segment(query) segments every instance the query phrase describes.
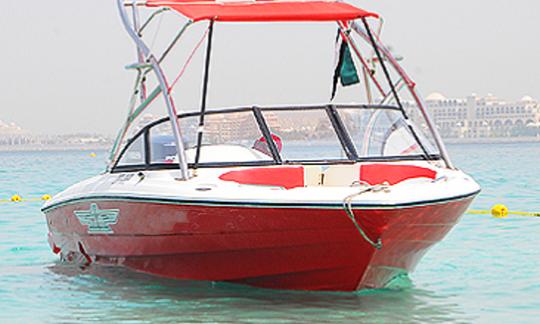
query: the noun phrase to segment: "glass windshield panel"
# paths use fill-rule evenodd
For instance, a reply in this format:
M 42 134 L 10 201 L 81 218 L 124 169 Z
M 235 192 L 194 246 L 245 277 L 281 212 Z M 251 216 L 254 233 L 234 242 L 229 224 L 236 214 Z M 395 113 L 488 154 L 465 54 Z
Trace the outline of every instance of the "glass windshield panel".
M 199 163 L 205 163 L 272 161 L 272 156 L 251 110 L 246 112 L 211 114 L 206 114 Z M 177 163 L 176 151 L 170 123 L 166 122 L 150 129 L 151 163 Z M 188 163 L 195 163 L 199 116 L 179 119 Z
M 422 148 L 413 135 L 401 112 L 397 110 L 385 109 L 337 109 L 346 129 L 349 133 L 357 151 L 359 157 L 373 157 L 404 156 L 425 154 Z M 433 153 L 427 147 L 431 147 L 423 142 L 422 143 L 429 154 Z
M 327 114 L 324 109 L 316 110 L 263 111 L 263 115 L 273 136 L 281 155 L 283 161 L 306 160 L 325 160 L 348 159 L 344 151 Z
M 118 163 L 118 166 L 141 165 L 145 164 L 144 142 L 143 141 L 144 136 L 140 136 L 134 141 L 130 145 L 124 153 Z
M 433 134 L 430 130 L 428 126 L 427 122 L 417 105 L 412 101 L 404 101 L 403 106 L 415 130 L 427 151 L 431 154 L 438 154 L 439 152 Z M 426 108 L 430 108 L 427 105 Z
M 177 162 L 177 154 L 176 147 L 171 124 L 168 120 L 155 126 L 150 129 L 150 160 L 151 164 L 173 163 Z M 181 130 L 185 148 L 188 149 L 195 147 L 196 143 L 196 136 L 198 121 L 198 117 L 188 117 L 179 119 L 180 128 Z
M 416 127 L 412 122 L 407 122 L 400 110 L 376 108 L 335 108 L 344 126 L 343 132 L 348 133 L 359 157 L 378 157 L 415 156 L 438 153 L 423 136 L 421 129 Z M 348 160 L 345 152 L 325 108 L 318 109 L 274 109 L 261 111 L 274 141 L 283 161 L 305 161 Z M 229 113 L 209 113 L 205 117 L 199 163 L 231 163 L 254 162 L 272 162 L 273 158 L 271 152 L 255 118 L 254 113 L 250 111 Z M 172 164 L 178 162 L 175 142 L 169 120 L 155 125 L 149 129 L 149 151 L 151 164 Z M 179 118 L 187 161 L 194 164 L 196 153 L 198 132 L 199 116 Z M 118 166 L 141 165 L 145 164 L 144 137 L 142 133 L 139 138 L 132 142 L 119 161 Z

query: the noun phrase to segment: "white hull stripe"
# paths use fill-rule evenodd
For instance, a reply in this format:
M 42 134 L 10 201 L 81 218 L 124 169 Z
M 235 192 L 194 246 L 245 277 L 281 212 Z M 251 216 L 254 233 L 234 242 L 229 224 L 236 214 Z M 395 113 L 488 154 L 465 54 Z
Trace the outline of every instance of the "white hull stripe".
M 95 202 L 104 201 L 123 201 L 143 203 L 151 203 L 175 205 L 187 205 L 217 207 L 238 207 L 261 208 L 292 208 L 315 209 L 342 209 L 343 205 L 341 202 L 337 203 L 285 203 L 257 202 L 226 201 L 208 200 L 185 200 L 166 198 L 155 198 L 131 196 L 95 195 L 69 199 L 42 208 L 42 212 L 46 213 L 61 207 L 87 201 Z M 461 200 L 476 196 L 480 190 L 463 195 L 439 199 L 395 204 L 371 204 L 353 203 L 352 207 L 356 209 L 396 209 L 416 207 L 438 204 Z

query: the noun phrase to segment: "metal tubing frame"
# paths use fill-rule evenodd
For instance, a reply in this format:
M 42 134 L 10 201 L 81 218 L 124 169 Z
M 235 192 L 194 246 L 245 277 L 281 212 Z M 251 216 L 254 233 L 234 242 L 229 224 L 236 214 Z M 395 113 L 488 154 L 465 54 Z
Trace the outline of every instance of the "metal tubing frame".
M 132 15 L 133 27 L 137 32 L 140 37 L 140 25 L 139 21 L 140 19 L 139 12 L 137 6 L 133 5 L 132 8 Z M 141 102 L 146 100 L 146 77 L 145 75 L 141 75 L 139 94 Z M 137 46 L 137 60 L 139 65 L 142 65 L 145 61 L 144 54 L 140 47 Z M 139 69 L 138 73 L 142 73 Z M 132 1 L 135 2 L 135 0 Z
M 130 124 L 130 117 L 134 109 L 136 102 L 136 98 L 138 94 L 139 83 L 142 75 L 140 71 L 138 71 L 134 87 L 134 90 L 129 102 L 129 106 L 128 113 L 126 120 L 119 131 L 116 137 L 112 147 L 110 151 L 108 163 L 107 170 L 110 170 L 118 157 L 120 152 L 119 147 L 120 144 L 124 139 Z
M 180 180 L 189 180 L 189 172 L 182 135 L 177 117 L 177 112 L 172 99 L 170 95 L 167 80 L 160 66 L 159 62 L 137 32 L 136 28 L 129 20 L 127 13 L 125 9 L 125 5 L 123 0 L 117 0 L 118 9 L 124 26 L 129 35 L 135 43 L 138 49 L 144 56 L 149 64 L 150 63 L 158 81 L 165 101 L 172 128 L 175 141 L 180 169 Z M 131 7 L 136 8 L 135 2 L 133 2 Z
M 338 27 L 343 40 L 349 44 L 353 50 L 363 66 L 363 68 L 369 71 L 369 66 L 362 55 L 361 54 L 358 48 L 353 40 L 347 32 L 346 32 L 344 24 L 340 22 L 338 22 Z M 367 73 L 372 81 L 381 94 L 381 95 L 385 96 L 386 94 L 377 79 L 371 73 Z
M 109 162 L 108 169 L 112 168 L 112 164 L 116 162 L 120 152 L 119 145 L 123 140 L 131 123 L 139 116 L 150 103 L 154 101 L 157 96 L 162 93 L 160 86 L 158 86 L 148 95 L 145 101 L 141 103 L 138 107 L 134 109 L 134 102 L 135 98 L 138 93 L 138 90 L 135 91 L 133 95 L 131 100 L 129 112 L 125 122 L 118 134 L 111 150 L 109 158 Z M 138 79 L 136 84 L 138 86 Z
M 193 21 L 190 20 L 182 27 L 175 37 L 163 52 L 158 60 L 159 63 L 161 64 L 166 57 L 174 47 L 177 43 L 178 41 L 187 29 L 187 28 L 193 24 Z
M 374 42 L 372 45 L 377 48 L 380 52 L 389 62 L 405 83 L 409 91 L 416 103 L 425 120 L 439 150 L 441 156 L 449 169 L 455 169 L 452 163 L 443 141 L 426 109 L 426 106 L 423 100 L 416 90 L 416 85 L 389 51 L 382 43 L 378 37 L 374 37 Z M 354 20 L 351 24 L 352 29 L 362 38 L 366 41 L 371 42 L 366 31 L 361 28 L 363 27 Z
M 424 153 L 427 157 L 429 154 L 413 127 L 408 118 L 407 114 L 402 105 L 398 94 L 379 52 L 375 43 L 373 37 L 365 19 L 362 19 L 366 25 L 366 28 L 368 32 L 369 39 L 368 43 L 371 43 L 380 62 L 387 80 L 391 88 L 390 92 L 386 93 L 378 81 L 372 73 L 367 63 L 364 59 L 357 47 L 354 41 L 346 30 L 346 25 L 342 22 L 338 22 L 340 32 L 345 41 L 352 47 L 356 55 L 362 63 L 364 78 L 366 85 L 366 95 L 369 103 L 371 103 L 372 97 L 371 91 L 370 91 L 368 75 L 384 98 L 383 101 L 387 100 L 388 97 L 392 95 L 395 99 L 405 119 L 405 123 L 409 131 Z M 363 150 L 367 151 L 367 145 Z M 403 79 L 400 79 L 397 84 Z
M 196 169 L 199 162 L 203 136 L 204 130 L 205 113 L 206 111 L 208 92 L 208 85 L 209 81 L 210 65 L 212 46 L 214 24 L 214 20 L 210 20 L 209 30 L 208 31 L 207 46 L 205 62 L 202 93 L 200 114 L 199 119 L 199 123 L 197 133 L 197 142 L 195 160 L 194 165 L 194 169 Z
M 370 29 L 366 19 L 362 19 L 368 34 L 371 43 L 373 47 L 377 57 L 381 65 L 384 74 L 388 82 L 391 91 L 398 106 L 402 111 L 406 119 L 408 118 L 407 114 L 403 108 L 401 101 L 392 81 L 391 77 L 382 57 L 380 51 L 379 51 L 372 33 Z
M 374 50 L 383 70 L 383 71 L 395 100 L 403 115 L 407 126 L 410 132 L 426 156 L 430 155 L 429 154 L 412 125 L 404 108 L 402 104 L 400 99 L 385 63 L 376 43 L 370 28 L 366 19 L 362 18 L 363 22 L 368 34 L 370 42 L 372 45 Z
M 137 31 L 139 35 L 141 35 L 145 28 L 152 22 L 155 17 L 165 12 L 171 10 L 167 7 L 162 7 L 151 14 L 148 18 L 141 26 Z
M 358 155 L 348 132 L 344 131 L 345 127 L 339 115 L 333 105 L 328 105 L 325 110 L 332 125 L 335 131 L 339 141 L 346 155 L 349 160 L 358 160 Z
M 283 164 L 283 161 L 281 157 L 280 153 L 274 140 L 272 137 L 271 131 L 268 125 L 260 108 L 255 106 L 252 109 L 255 118 L 260 130 L 261 131 L 274 160 L 275 164 Z
M 181 179 L 185 180 L 189 178 L 189 171 L 185 154 L 181 132 L 177 118 L 177 113 L 172 99 L 170 95 L 167 80 L 160 66 L 161 62 L 168 53 L 174 46 L 187 27 L 192 23 L 191 21 L 183 28 L 175 38 L 159 60 L 153 55 L 140 36 L 137 19 L 138 13 L 135 8 L 142 4 L 136 1 L 126 2 L 122 0 L 117 0 L 118 7 L 123 24 L 130 36 L 136 44 L 139 55 L 139 63 L 149 62 L 159 82 L 160 89 L 163 93 L 174 134 L 181 174 Z M 408 76 L 386 48 L 382 44 L 377 36 L 376 38 L 372 35 L 366 20 L 363 19 L 367 32 L 363 30 L 359 24 L 353 21 L 351 24 L 352 29 L 361 37 L 372 44 L 382 64 L 384 65 L 383 54 L 405 83 L 418 106 L 434 138 L 443 159 L 449 168 L 453 168 L 452 164 L 442 140 L 425 108 L 425 104 L 415 89 L 415 84 Z M 340 25 L 342 34 L 361 60 L 363 59 L 358 51 L 351 37 L 347 33 L 343 33 L 343 26 Z M 399 106 L 403 110 L 402 106 L 393 84 L 385 67 L 383 66 L 393 93 Z M 131 7 L 133 8 L 133 25 L 129 19 L 125 7 Z M 146 98 L 144 87 L 144 80 L 141 83 L 141 99 Z M 202 98 L 205 102 L 206 93 Z M 369 69 L 362 61 L 365 68 Z M 367 73 L 373 78 L 371 73 Z M 411 131 L 414 131 L 411 125 Z M 418 143 L 422 146 L 422 142 Z
M 405 83 L 401 77 L 394 85 L 395 88 L 398 93 L 400 92 L 405 85 Z M 392 93 L 388 93 L 385 97 L 380 100 L 380 104 L 385 104 L 389 102 L 393 95 Z

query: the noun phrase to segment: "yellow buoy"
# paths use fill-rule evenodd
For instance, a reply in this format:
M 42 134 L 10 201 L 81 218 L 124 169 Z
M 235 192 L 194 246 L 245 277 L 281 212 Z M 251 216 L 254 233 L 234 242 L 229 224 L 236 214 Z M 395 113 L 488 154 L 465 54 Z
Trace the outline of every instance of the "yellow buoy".
M 42 196 L 41 199 L 42 200 L 46 201 L 51 199 L 52 197 L 50 195 L 46 194 Z
M 10 198 L 11 202 L 18 202 L 22 201 L 22 197 L 19 195 L 16 194 L 14 195 Z
M 500 204 L 497 204 L 492 207 L 491 212 L 492 216 L 496 218 L 505 218 L 508 216 L 509 212 L 508 208 L 504 205 Z
M 90 153 L 90 157 L 96 157 L 97 156 L 96 153 L 92 153 L 94 152 Z

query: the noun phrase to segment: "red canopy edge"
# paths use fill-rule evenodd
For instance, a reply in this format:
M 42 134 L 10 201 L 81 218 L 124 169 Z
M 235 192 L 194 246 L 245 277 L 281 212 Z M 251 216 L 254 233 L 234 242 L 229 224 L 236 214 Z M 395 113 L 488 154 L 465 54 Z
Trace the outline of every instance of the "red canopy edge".
M 185 0 L 147 0 L 146 6 L 151 7 L 169 7 L 190 19 L 194 21 L 209 20 L 228 22 L 291 22 L 295 21 L 299 22 L 304 21 L 346 21 L 366 17 L 373 17 L 378 18 L 377 14 L 366 11 L 346 3 L 334 1 L 315 0 L 301 1 L 264 0 L 250 1 L 227 1 L 223 2 L 209 1 Z

